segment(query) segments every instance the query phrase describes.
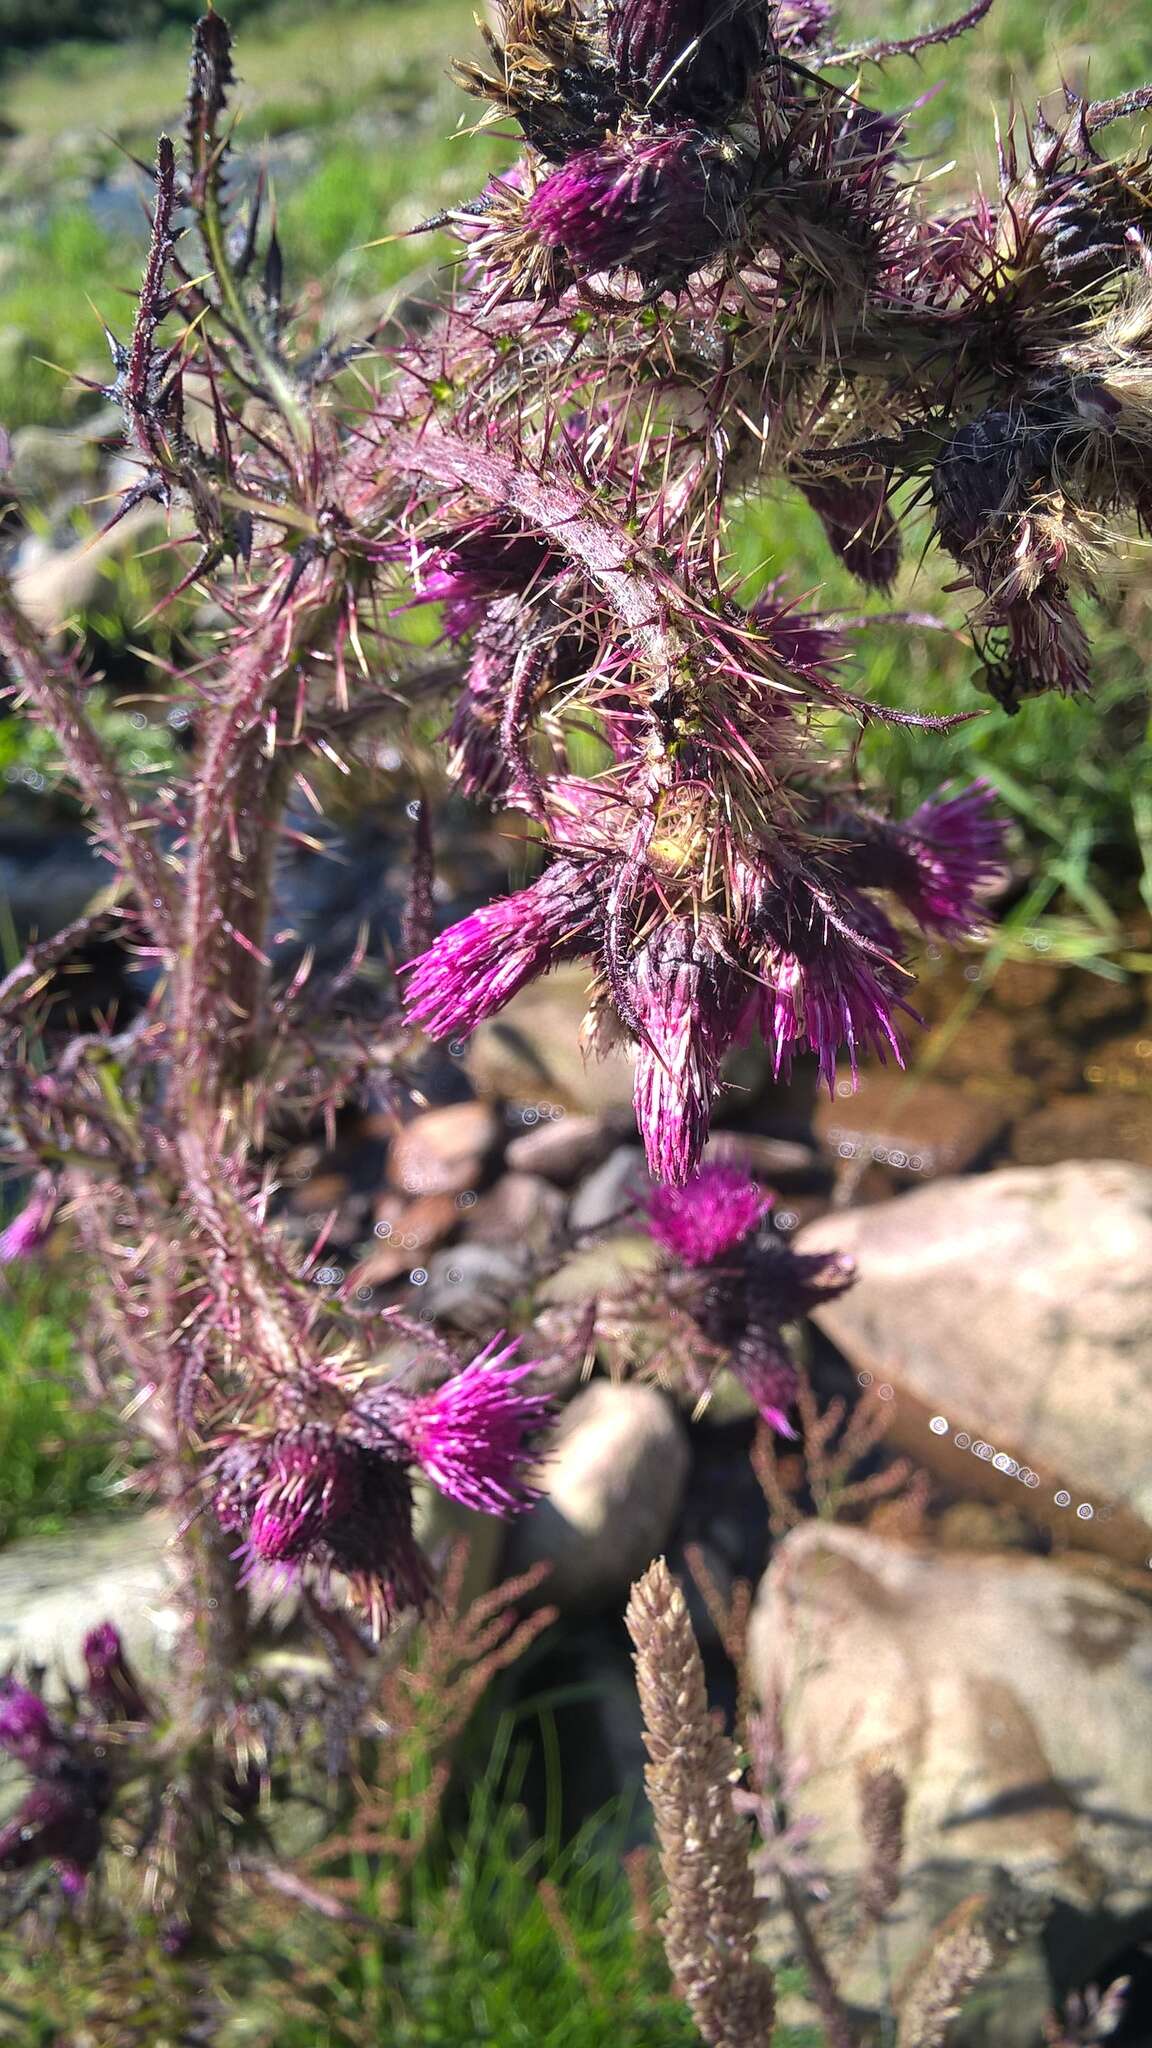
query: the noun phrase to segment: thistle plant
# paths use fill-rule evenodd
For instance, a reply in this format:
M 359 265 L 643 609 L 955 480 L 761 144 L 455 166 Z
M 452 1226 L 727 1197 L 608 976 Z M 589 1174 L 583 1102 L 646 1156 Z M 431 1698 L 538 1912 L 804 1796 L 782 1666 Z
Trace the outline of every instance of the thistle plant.
M 176 1515 L 188 1633 L 173 1701 L 167 1879 L 193 1943 L 212 1926 L 225 1823 L 216 1746 L 246 1656 L 246 1585 L 258 1569 L 294 1575 L 322 1616 L 346 1602 L 377 1633 L 432 1588 L 411 1528 L 413 1474 L 486 1511 L 514 1511 L 544 1411 L 504 1349 L 459 1358 L 426 1325 L 370 1316 L 318 1276 L 271 1226 L 270 1209 L 284 1136 L 351 1105 L 405 1112 L 426 1038 L 459 1038 L 560 961 L 589 964 L 585 1051 L 631 1048 L 638 1122 L 655 1179 L 682 1188 L 698 1171 L 728 1050 L 759 1033 L 778 1076 L 808 1053 L 827 1086 L 866 1055 L 898 1059 L 915 1011 L 906 954 L 916 929 L 955 941 L 975 930 L 1002 848 L 987 789 L 955 790 L 895 821 L 829 743 L 827 719 L 886 716 L 849 686 L 849 630 L 776 587 L 745 607 L 725 553 L 731 511 L 772 484 L 802 492 L 861 583 L 886 590 L 918 500 L 973 595 L 972 628 L 983 680 L 1009 710 L 1036 691 L 1087 687 L 1087 636 L 1073 594 L 1088 587 L 1118 519 L 1151 517 L 1152 257 L 1144 239 L 1152 162 L 1103 154 L 1106 129 L 1152 96 L 1067 106 L 1002 138 L 998 191 L 942 213 L 906 151 L 907 121 L 870 109 L 859 85 L 874 66 L 960 35 L 990 3 L 920 38 L 859 44 L 838 36 L 825 0 L 501 0 L 486 59 L 460 66 L 462 84 L 523 138 L 518 162 L 445 218 L 460 255 L 439 302 L 371 368 L 361 347 L 300 340 L 275 227 L 231 198 L 231 34 L 212 11 L 196 28 L 184 147 L 159 141 L 150 246 L 132 331 L 110 339 L 111 383 L 139 474 L 118 510 L 152 500 L 170 515 L 173 585 L 212 596 L 196 659 L 172 679 L 191 737 L 178 771 L 145 792 L 101 741 L 82 658 L 44 645 L 0 584 L 0 666 L 13 703 L 49 728 L 120 883 L 98 914 L 35 948 L 0 987 L 9 1161 L 35 1188 L 0 1257 L 26 1256 L 53 1213 L 73 1219 L 107 1335 L 107 1371 L 151 1453 L 142 1480 Z M 289 811 L 384 733 L 417 800 L 402 960 L 351 959 L 326 977 L 305 952 L 290 970 L 272 913 L 276 859 L 299 831 Z M 500 806 L 539 866 L 526 888 L 434 933 L 435 813 L 413 776 L 429 714 L 444 722 L 443 769 L 470 797 Z M 126 1028 L 68 1033 L 52 979 L 94 935 L 117 938 L 150 989 Z M 755 1217 L 733 1190 L 731 1229 L 696 1228 L 688 1263 L 698 1275 L 738 1252 L 761 1363 L 782 1320 L 743 1249 Z M 435 605 L 439 641 L 422 652 L 408 622 Z

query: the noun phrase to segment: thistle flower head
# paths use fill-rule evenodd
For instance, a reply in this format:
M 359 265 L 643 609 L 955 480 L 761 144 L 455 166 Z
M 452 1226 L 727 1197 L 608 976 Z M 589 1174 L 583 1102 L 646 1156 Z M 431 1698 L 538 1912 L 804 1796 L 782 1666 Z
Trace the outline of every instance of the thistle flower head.
M 264 1563 L 295 1573 L 305 1566 L 317 1566 L 323 1577 L 336 1570 L 355 1582 L 363 1601 L 374 1617 L 395 1607 L 423 1605 L 428 1589 L 428 1569 L 413 1536 L 411 1484 L 404 1468 L 404 1449 L 395 1438 L 388 1443 L 378 1430 L 371 1448 L 328 1425 L 314 1424 L 238 1441 L 226 1447 L 214 1462 L 215 1510 L 222 1527 L 243 1534 L 241 1550 L 249 1574 Z
M 810 48 L 821 40 L 828 28 L 834 12 L 832 0 L 778 0 L 773 26 L 776 39 L 781 49 L 788 51 Z
M 957 938 L 973 932 L 980 924 L 981 895 L 1003 869 L 1005 825 L 994 809 L 994 791 L 986 781 L 978 780 L 953 794 L 941 790 L 900 823 L 861 814 L 831 823 L 832 832 L 843 831 L 848 845 L 841 865 L 855 887 L 883 889 L 897 896 L 923 929 Z
M 494 600 L 526 593 L 550 560 L 547 545 L 508 520 L 493 514 L 476 520 L 432 545 L 421 557 L 416 574 L 420 601 L 443 605 L 445 631 L 452 640 L 460 639 L 479 625 Z
M 893 937 L 874 908 L 861 899 L 852 906 L 857 922 L 851 926 L 832 907 L 813 896 L 805 909 L 798 898 L 788 905 L 788 915 L 771 917 L 778 937 L 767 945 L 760 962 L 762 987 L 757 1002 L 760 1027 L 777 1075 L 788 1075 L 796 1050 L 804 1046 L 815 1054 L 821 1082 L 833 1092 L 838 1055 L 846 1053 L 854 1077 L 862 1054 L 872 1053 L 883 1062 L 888 1053 L 904 1064 L 895 1022 L 896 1011 L 909 1009 L 896 987 L 900 973 Z M 887 947 L 872 936 L 878 932 L 893 944 Z
M 119 1631 L 111 1622 L 104 1622 L 89 1632 L 84 1638 L 83 1649 L 88 1697 L 106 1721 L 142 1721 L 148 1717 L 148 1709 L 138 1681 L 128 1660 Z
M 844 1292 L 853 1282 L 855 1269 L 852 1259 L 846 1254 L 802 1253 L 771 1232 L 758 1242 L 748 1268 L 747 1302 L 749 1325 L 758 1330 L 776 1330 L 811 1313 L 815 1308 Z
M 734 1165 L 706 1164 L 681 1187 L 657 1186 L 646 1197 L 648 1227 L 653 1237 L 667 1251 L 689 1266 L 707 1266 L 734 1250 L 754 1232 L 772 1205 L 772 1198 L 751 1177 Z
M 71 1897 L 81 1893 L 103 1846 L 103 1818 L 110 1800 L 107 1773 L 96 1764 L 70 1760 L 61 1762 L 50 1775 L 38 1776 L 12 1817 L 0 1830 L 0 1871 L 24 1871 L 46 1861 L 53 1863 L 62 1890 Z
M 753 1402 L 759 1414 L 777 1434 L 793 1440 L 798 1434 L 788 1414 L 795 1402 L 799 1386 L 798 1372 L 781 1339 L 762 1332 L 751 1331 L 732 1348 L 731 1369 Z
M 356 1505 L 359 1477 L 356 1450 L 325 1425 L 315 1425 L 228 1447 L 217 1462 L 216 1512 L 224 1527 L 242 1530 L 251 1563 L 297 1564 L 308 1556 Z
M 624 266 L 659 281 L 688 275 L 719 250 L 733 233 L 739 181 L 732 165 L 701 130 L 688 126 L 663 132 L 640 130 L 578 153 L 542 181 L 526 204 L 523 224 L 546 249 L 562 252 L 579 271 L 594 274 Z
M 497 1337 L 470 1364 L 431 1394 L 415 1397 L 398 1416 L 397 1427 L 414 1460 L 443 1493 L 474 1511 L 504 1517 L 515 1513 L 531 1500 L 524 1473 L 534 1454 L 533 1444 L 551 1412 L 548 1396 L 523 1392 L 520 1382 L 536 1368 L 534 1362 L 513 1363 L 519 1341 L 503 1344 Z
M 764 0 L 611 0 L 608 18 L 608 42 L 620 88 L 642 108 L 655 107 L 661 115 L 672 109 L 708 116 L 723 116 L 745 99 L 753 76 L 763 63 L 769 44 L 769 9 Z
M 41 1696 L 10 1678 L 0 1684 L 0 1746 L 8 1755 L 33 1771 L 62 1749 L 62 1738 Z
M 486 906 L 441 934 L 427 951 L 405 966 L 407 1016 L 434 1038 L 466 1033 L 509 1001 L 529 981 L 590 948 L 602 905 L 590 864 L 563 858 L 554 861 L 533 884 L 509 897 Z
M 807 476 L 798 480 L 801 491 L 819 517 L 832 548 L 851 573 L 868 586 L 886 591 L 894 581 L 902 556 L 899 530 L 887 503 L 887 483 L 882 471 L 862 477 Z
M 46 1182 L 37 1187 L 27 1203 L 0 1233 L 0 1266 L 23 1259 L 38 1250 L 49 1236 L 57 1204 L 56 1187 Z
M 738 1031 L 745 1006 L 745 988 L 739 972 L 723 954 L 713 925 L 704 917 L 694 922 L 676 916 L 666 921 L 632 954 L 624 997 L 625 1018 L 638 1039 L 634 1093 L 637 1122 L 653 1177 L 681 1187 L 698 1167 L 708 1134 L 712 1101 L 719 1084 L 721 1062 Z

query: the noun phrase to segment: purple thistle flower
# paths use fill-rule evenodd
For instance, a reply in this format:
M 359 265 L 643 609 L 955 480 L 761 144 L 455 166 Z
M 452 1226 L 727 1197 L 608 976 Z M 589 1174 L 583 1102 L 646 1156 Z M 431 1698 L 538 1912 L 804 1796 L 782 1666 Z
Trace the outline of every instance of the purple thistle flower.
M 523 636 L 523 620 L 517 600 L 504 600 L 491 606 L 477 631 L 462 692 L 442 737 L 448 744 L 448 772 L 468 797 L 494 799 L 508 792 L 512 771 L 501 737 L 502 718 Z
M 459 640 L 481 623 L 491 603 L 498 599 L 523 595 L 530 590 L 552 558 L 546 544 L 495 513 L 478 520 L 428 551 L 417 568 L 419 602 L 443 604 L 445 630 L 451 640 Z
M 819 517 L 830 545 L 849 571 L 867 586 L 887 591 L 894 580 L 900 564 L 901 544 L 899 529 L 887 504 L 887 481 L 880 471 L 865 478 L 807 477 L 798 480 L 800 490 Z
M 681 1187 L 698 1167 L 708 1134 L 712 1101 L 718 1087 L 722 1058 L 736 1036 L 745 1004 L 744 984 L 737 970 L 722 956 L 704 919 L 696 927 L 682 919 L 673 919 L 661 925 L 628 962 L 625 1017 L 638 1036 L 634 1096 L 637 1123 L 654 1178 Z
M 804 1045 L 815 1054 L 821 1081 L 833 1092 L 838 1054 L 845 1050 L 854 1079 L 861 1055 L 871 1052 L 883 1062 L 889 1051 L 900 1065 L 904 1064 L 893 1016 L 898 1009 L 913 1014 L 897 990 L 898 962 L 886 946 L 895 940 L 878 913 L 861 898 L 853 905 L 861 929 L 855 931 L 814 897 L 805 921 L 783 920 L 786 936 L 768 948 L 761 962 L 762 989 L 756 1003 L 762 1035 L 772 1054 L 775 1074 L 788 1076 L 796 1050 Z
M 817 614 L 798 610 L 793 603 L 785 601 L 781 593 L 781 582 L 777 579 L 765 589 L 749 611 L 749 617 L 766 635 L 776 656 L 785 667 L 819 682 L 825 678 L 836 663 L 844 657 L 845 645 L 844 634 Z
M 90 1699 L 106 1721 L 142 1721 L 148 1718 L 149 1711 L 137 1678 L 130 1665 L 119 1632 L 111 1622 L 104 1622 L 89 1632 L 84 1638 L 83 1653 L 87 1677 L 87 1691 Z
M 7 1824 L 0 1828 L 0 1870 L 23 1871 L 45 1861 L 53 1862 L 62 1890 L 71 1897 L 82 1892 L 103 1845 L 103 1818 L 109 1803 L 108 1775 L 98 1766 L 69 1760 L 61 1762 L 50 1775 L 38 1777 Z
M 14 1678 L 7 1678 L 0 1687 L 0 1749 L 33 1772 L 62 1751 L 63 1739 L 40 1695 L 21 1685 Z
M 597 273 L 625 265 L 650 277 L 685 276 L 712 256 L 733 234 L 737 182 L 733 171 L 702 131 L 687 126 L 678 130 L 617 137 L 599 147 L 577 153 L 539 185 L 525 206 L 525 223 L 546 248 L 564 252 L 581 270 Z
M 799 1320 L 824 1302 L 836 1297 L 853 1284 L 855 1268 L 850 1255 L 835 1253 L 800 1253 L 778 1236 L 770 1233 L 756 1243 L 749 1263 L 747 1297 L 749 1329 L 757 1334 L 778 1332 L 780 1326 Z
M 216 1512 L 224 1528 L 242 1530 L 251 1563 L 296 1564 L 305 1559 L 353 1507 L 357 1489 L 357 1451 L 326 1426 L 316 1425 L 229 1447 L 217 1462 Z
M 595 885 L 595 870 L 589 863 L 563 858 L 554 861 L 533 884 L 509 897 L 486 906 L 438 936 L 429 949 L 400 970 L 407 975 L 406 1002 L 408 1018 L 434 1038 L 466 1033 L 509 1001 L 519 989 L 554 966 L 590 950 L 600 915 L 600 893 Z
M 41 1183 L 30 1199 L 0 1234 L 0 1265 L 12 1263 L 26 1257 L 40 1248 L 49 1236 L 57 1204 L 57 1193 L 53 1183 Z
M 831 21 L 833 10 L 832 0 L 778 0 L 773 25 L 775 36 L 781 48 L 790 51 L 810 48 L 821 39 Z
M 795 1440 L 797 1433 L 787 1411 L 794 1405 L 799 1385 L 799 1376 L 778 1335 L 750 1331 L 735 1346 L 731 1355 L 731 1369 L 754 1403 L 759 1414 L 778 1434 Z
M 772 1205 L 773 1198 L 737 1166 L 707 1163 L 681 1187 L 660 1186 L 651 1190 L 646 1201 L 649 1231 L 662 1247 L 689 1266 L 707 1266 L 742 1244 L 755 1230 Z
M 837 863 L 854 887 L 885 890 L 898 897 L 922 928 L 957 938 L 971 933 L 980 923 L 980 895 L 996 878 L 1003 866 L 1005 825 L 994 809 L 995 793 L 988 782 L 980 778 L 951 796 L 942 789 L 902 822 L 888 821 L 864 813 L 831 820 L 830 831 L 844 833 L 848 847 Z
M 646 109 L 653 104 L 661 115 L 673 108 L 713 115 L 727 113 L 746 97 L 752 78 L 764 60 L 769 43 L 768 10 L 764 0 L 613 0 L 608 17 L 608 42 L 620 86 Z
M 476 1512 L 507 1517 L 527 1506 L 533 1497 L 523 1475 L 532 1453 L 532 1440 L 547 1420 L 551 1406 L 548 1395 L 521 1392 L 518 1383 L 536 1368 L 535 1362 L 508 1365 L 519 1347 L 519 1339 L 501 1347 L 497 1337 L 468 1366 L 432 1393 L 415 1397 L 399 1415 L 396 1426 L 415 1461 L 444 1494 Z
M 267 1563 L 294 1574 L 307 1565 L 316 1565 L 325 1578 L 333 1569 L 349 1577 L 375 1618 L 402 1606 L 423 1606 L 428 1594 L 429 1572 L 413 1536 L 411 1486 L 399 1440 L 376 1428 L 370 1446 L 325 1424 L 312 1424 L 230 1444 L 215 1460 L 215 1511 L 223 1527 L 243 1534 L 240 1555 L 247 1559 L 246 1576 Z
M 737 1285 L 728 1278 L 714 1280 L 702 1308 L 702 1325 L 709 1336 L 729 1347 L 731 1368 L 747 1390 L 761 1415 L 781 1434 L 791 1437 L 796 1434 L 787 1414 L 794 1402 L 800 1381 L 782 1330 L 853 1284 L 853 1262 L 842 1255 L 800 1254 L 778 1236 L 769 1232 L 747 1241 Z

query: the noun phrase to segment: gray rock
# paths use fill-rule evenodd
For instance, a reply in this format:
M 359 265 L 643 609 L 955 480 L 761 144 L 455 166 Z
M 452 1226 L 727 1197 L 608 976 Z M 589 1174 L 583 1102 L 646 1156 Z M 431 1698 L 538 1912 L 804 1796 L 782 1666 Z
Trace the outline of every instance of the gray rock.
M 71 430 L 29 423 L 11 434 L 11 451 L 4 481 L 21 497 L 44 509 L 49 499 L 73 486 L 92 483 L 100 468 L 101 450 L 88 421 Z M 115 431 L 123 432 L 122 419 L 117 409 Z
M 1152 1929 L 1152 1750 L 1138 1738 L 1152 1711 L 1152 1610 L 1103 1571 L 1018 1555 L 944 1555 L 897 1544 L 860 1528 L 809 1522 L 784 1539 L 759 1589 L 750 1628 L 750 1674 L 757 1697 L 781 1699 L 787 1751 L 798 1767 L 790 1814 L 815 1826 L 809 1856 L 832 1883 L 822 1928 L 847 1998 L 874 2012 L 881 2002 L 886 1971 L 897 1982 L 946 1912 L 1005 1873 L 1038 1903 L 1061 1902 L 1060 1940 L 1049 1945 L 1058 1982 L 1050 1988 L 1038 1937 L 1026 1941 L 1007 1979 L 997 1979 L 982 2018 L 975 2005 L 948 2040 L 964 2048 L 1033 2048 L 1053 1992 L 1090 1980 L 1114 1954 Z M 866 1854 L 859 1819 L 858 1773 L 895 1766 L 907 1785 L 904 1884 L 885 1931 L 886 1955 L 850 1936 L 850 1901 Z M 765 1939 L 770 1950 L 786 1947 L 791 1937 L 765 1880 Z
M 516 1171 L 504 1174 L 466 1213 L 464 1232 L 467 1242 L 499 1246 L 517 1255 L 524 1253 L 541 1254 L 551 1246 L 563 1223 L 566 1204 L 560 1190 L 538 1174 Z
M 507 1164 L 515 1170 L 540 1175 L 562 1186 L 567 1185 L 599 1164 L 614 1144 L 613 1126 L 609 1120 L 598 1116 L 564 1113 L 554 1120 L 550 1118 L 525 1131 L 510 1142 L 506 1152 Z
M 852 1290 L 820 1309 L 815 1319 L 853 1364 L 888 1382 L 909 1401 L 926 1452 L 932 1444 L 927 1418 L 937 1412 L 948 1422 L 946 1449 L 958 1429 L 999 1449 L 1022 1466 L 1041 1467 L 1049 1500 L 1048 1475 L 1088 1504 L 1117 1503 L 1152 1521 L 1152 1172 L 1127 1164 L 1100 1161 L 1015 1170 L 934 1184 L 885 1205 L 825 1216 L 798 1235 L 801 1252 L 841 1250 L 856 1259 L 858 1278 Z M 1020 1487 L 1021 1506 L 1033 1498 Z
M 570 1231 L 577 1235 L 601 1230 L 611 1225 L 619 1225 L 627 1216 L 634 1215 L 639 1199 L 650 1184 L 643 1149 L 635 1145 L 620 1146 L 583 1182 L 572 1199 L 568 1219 Z
M 552 1448 L 535 1477 L 544 1497 L 510 1531 L 507 1565 L 516 1573 L 544 1559 L 553 1566 L 541 1596 L 564 1610 L 590 1609 L 624 1601 L 631 1583 L 666 1545 L 679 1510 L 690 1461 L 687 1433 L 675 1410 L 656 1388 L 646 1385 L 595 1380 L 575 1396 L 563 1413 Z
M 145 1682 L 164 1679 L 182 1628 L 175 1592 L 172 1519 L 163 1509 L 104 1522 L 77 1518 L 58 1536 L 20 1540 L 0 1549 L 0 1672 L 12 1665 L 44 1664 L 48 1692 L 83 1677 L 82 1639 L 99 1622 L 110 1621 L 118 1628 L 132 1663 Z M 259 1639 L 265 1643 L 284 1638 L 297 1616 L 297 1598 L 273 1576 L 255 1581 L 251 1589 L 253 1625 Z
M 472 1335 L 490 1335 L 526 1283 L 530 1262 L 528 1255 L 513 1248 L 475 1242 L 440 1250 L 426 1263 L 427 1282 L 413 1289 L 410 1307 L 431 1318 L 443 1318 L 458 1329 Z

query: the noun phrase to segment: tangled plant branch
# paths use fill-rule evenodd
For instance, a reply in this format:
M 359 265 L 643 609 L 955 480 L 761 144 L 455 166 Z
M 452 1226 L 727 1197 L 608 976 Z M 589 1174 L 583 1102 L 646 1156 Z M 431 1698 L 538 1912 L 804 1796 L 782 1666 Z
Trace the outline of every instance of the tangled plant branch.
M 501 0 L 485 63 L 461 66 L 462 83 L 523 132 L 520 161 L 447 219 L 461 253 L 445 303 L 368 378 L 354 348 L 298 345 L 276 232 L 230 198 L 231 35 L 215 12 L 196 28 L 184 150 L 158 145 L 151 247 L 132 334 L 111 342 L 111 383 L 140 472 L 120 509 L 149 498 L 168 510 L 187 585 L 210 593 L 217 622 L 179 677 L 193 740 L 182 769 L 145 800 L 99 739 L 81 666 L 43 646 L 0 585 L 0 659 L 11 700 L 49 728 L 123 886 L 105 924 L 145 973 L 148 992 L 128 1029 L 69 1036 L 52 1001 L 52 976 L 87 926 L 40 949 L 0 989 L 10 1166 L 38 1178 L 7 1257 L 35 1242 L 47 1207 L 73 1216 L 151 1462 L 144 1476 L 179 1518 L 189 1643 L 172 1712 L 175 1785 L 155 1859 L 190 1942 L 210 1933 L 228 1841 L 216 1752 L 246 1653 L 245 1581 L 268 1568 L 299 1578 L 328 1618 L 346 1601 L 370 1632 L 428 1599 L 432 1575 L 412 1532 L 413 1475 L 487 1512 L 514 1512 L 546 1410 L 513 1346 L 494 1339 L 466 1361 L 425 1330 L 370 1327 L 268 1225 L 278 1131 L 403 1096 L 425 1035 L 459 1037 L 560 961 L 589 964 L 585 1051 L 631 1047 L 637 1119 L 656 1179 L 696 1189 L 697 1219 L 661 1212 L 700 1343 L 735 1344 L 764 1415 L 781 1419 L 795 1390 L 779 1330 L 824 1277 L 765 1262 L 746 1191 L 719 1227 L 695 1176 L 728 1049 L 759 1032 L 779 1076 L 805 1051 L 831 1088 L 838 1058 L 900 1058 L 911 1005 L 908 930 L 959 940 L 974 930 L 1003 849 L 986 788 L 946 792 L 903 821 L 862 800 L 849 763 L 830 752 L 822 714 L 883 717 L 846 682 L 847 631 L 773 590 L 745 608 L 726 556 L 731 509 L 772 483 L 802 492 L 855 576 L 886 589 L 900 561 L 902 519 L 918 497 L 973 596 L 972 631 L 987 687 L 1011 711 L 1035 691 L 1088 687 L 1087 633 L 1075 604 L 1121 521 L 1152 518 L 1152 260 L 1144 240 L 1152 161 L 1103 153 L 1108 126 L 1150 100 L 1081 101 L 1002 139 L 998 191 L 942 213 L 905 153 L 906 122 L 867 106 L 852 71 L 957 35 L 985 10 L 903 43 L 838 44 L 826 0 Z M 307 954 L 289 970 L 269 913 L 288 804 L 386 724 L 409 758 L 410 718 L 444 702 L 446 772 L 465 794 L 515 813 L 541 864 L 528 886 L 431 936 L 434 809 L 423 795 L 401 987 L 356 957 L 324 984 Z M 742 1330 L 725 1325 L 717 1286 L 726 1257 L 740 1267 Z M 421 653 L 406 614 L 437 606 L 439 646 Z

